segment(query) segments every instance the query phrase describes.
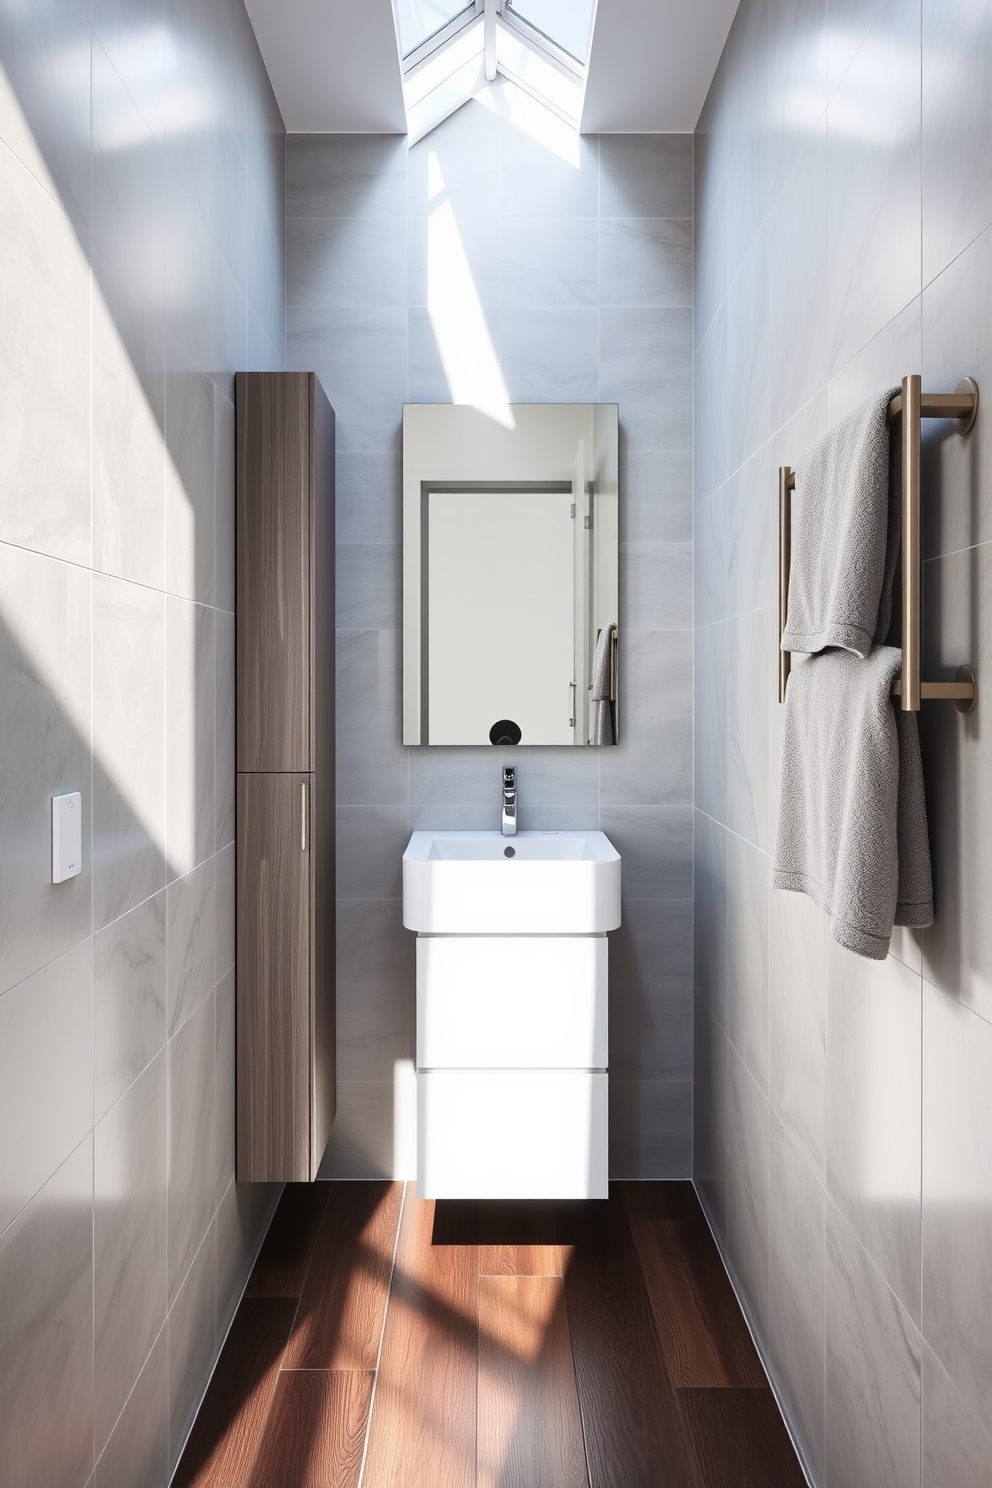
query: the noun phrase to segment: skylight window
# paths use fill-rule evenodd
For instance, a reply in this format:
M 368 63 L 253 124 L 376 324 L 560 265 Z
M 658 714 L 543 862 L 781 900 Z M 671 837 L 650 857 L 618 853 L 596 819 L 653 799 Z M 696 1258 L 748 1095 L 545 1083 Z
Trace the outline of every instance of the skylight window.
M 506 14 L 514 16 L 528 24 L 582 65 L 587 62 L 595 0 L 505 0 Z
M 440 33 L 457 18 L 476 10 L 475 0 L 466 5 L 463 0 L 395 0 L 397 23 L 401 54 L 404 59 L 408 58 L 426 42 Z

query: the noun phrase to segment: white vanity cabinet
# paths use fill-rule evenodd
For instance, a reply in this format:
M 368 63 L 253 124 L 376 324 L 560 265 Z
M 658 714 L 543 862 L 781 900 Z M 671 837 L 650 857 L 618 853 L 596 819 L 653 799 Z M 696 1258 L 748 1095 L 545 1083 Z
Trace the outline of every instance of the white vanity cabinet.
M 619 924 L 619 857 L 602 833 L 520 833 L 510 840 L 493 833 L 416 833 L 404 861 L 404 921 L 417 931 L 418 1196 L 426 1198 L 594 1198 L 608 1195 L 608 943 L 605 931 Z M 550 871 L 556 866 L 568 868 L 593 911 L 582 934 L 561 910 L 548 914 L 556 933 L 534 933 L 545 879 L 555 883 L 548 904 L 568 902 L 568 885 Z M 451 874 L 429 875 L 430 864 L 457 866 L 464 908 L 456 915 L 441 912 L 454 933 L 439 929 L 437 881 L 450 903 Z M 485 866 L 478 896 L 472 891 L 474 865 Z M 507 925 L 507 933 L 491 933 L 495 923 Z

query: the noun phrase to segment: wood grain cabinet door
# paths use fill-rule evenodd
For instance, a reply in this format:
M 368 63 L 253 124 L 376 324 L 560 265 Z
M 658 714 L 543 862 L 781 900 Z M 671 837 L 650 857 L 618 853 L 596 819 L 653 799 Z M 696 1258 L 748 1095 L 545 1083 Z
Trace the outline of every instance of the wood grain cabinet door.
M 238 1121 L 237 1165 L 239 1181 L 310 1180 L 310 918 L 311 914 L 309 821 L 311 778 L 302 774 L 238 774 L 237 843 L 239 889 L 237 947 L 237 1087 Z

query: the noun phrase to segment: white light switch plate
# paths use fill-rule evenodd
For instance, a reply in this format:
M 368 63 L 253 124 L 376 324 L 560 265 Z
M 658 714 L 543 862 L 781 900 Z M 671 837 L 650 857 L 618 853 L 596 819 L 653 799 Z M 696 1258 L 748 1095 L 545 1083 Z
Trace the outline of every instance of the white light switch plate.
M 52 883 L 59 883 L 78 875 L 81 870 L 81 795 L 78 791 L 52 797 Z

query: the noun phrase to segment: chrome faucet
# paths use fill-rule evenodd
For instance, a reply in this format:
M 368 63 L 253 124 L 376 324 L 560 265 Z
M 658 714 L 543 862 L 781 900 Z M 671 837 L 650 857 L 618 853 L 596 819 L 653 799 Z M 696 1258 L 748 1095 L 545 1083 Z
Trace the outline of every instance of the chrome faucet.
M 504 766 L 502 770 L 502 812 L 501 827 L 502 835 L 507 836 L 517 835 L 517 807 L 516 794 L 515 767 Z

